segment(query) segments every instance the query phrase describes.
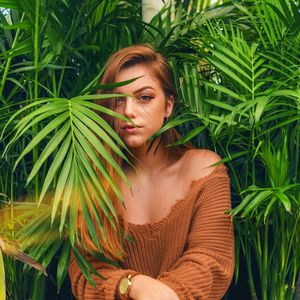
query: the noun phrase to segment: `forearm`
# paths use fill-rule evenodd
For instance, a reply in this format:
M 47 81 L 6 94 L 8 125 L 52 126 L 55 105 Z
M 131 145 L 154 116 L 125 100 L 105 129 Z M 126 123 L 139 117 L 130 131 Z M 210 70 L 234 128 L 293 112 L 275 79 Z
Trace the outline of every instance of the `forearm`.
M 200 249 L 198 253 L 188 254 L 177 262 L 169 272 L 165 272 L 158 277 L 159 280 L 167 285 L 175 291 L 180 299 L 194 299 L 205 300 L 221 299 L 230 284 L 233 272 L 234 266 L 233 258 L 226 257 L 217 255 L 213 253 L 203 251 L 203 253 Z
M 128 274 L 134 274 L 136 271 L 127 269 L 129 270 L 120 269 L 116 267 L 100 261 L 94 258 L 89 257 L 88 260 L 89 262 L 98 273 L 106 279 L 98 277 L 100 276 L 93 275 L 92 277 L 95 284 L 95 288 L 90 284 L 83 274 L 75 260 L 75 259 L 72 260 L 69 267 L 69 275 L 71 282 L 72 289 L 73 293 L 77 300 L 96 300 L 102 299 L 109 300 L 113 300 L 117 299 L 117 290 L 118 284 L 122 277 L 126 276 Z

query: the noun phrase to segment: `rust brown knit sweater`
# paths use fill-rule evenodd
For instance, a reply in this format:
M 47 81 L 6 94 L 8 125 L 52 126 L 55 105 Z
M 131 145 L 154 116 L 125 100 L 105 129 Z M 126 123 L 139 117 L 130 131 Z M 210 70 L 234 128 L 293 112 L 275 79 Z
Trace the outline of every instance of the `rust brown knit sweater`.
M 92 287 L 82 274 L 76 262 L 72 260 L 69 270 L 73 293 L 78 300 L 86 300 L 99 299 L 112 300 L 117 299 L 117 286 L 122 277 L 129 273 L 134 273 L 138 272 L 158 279 L 173 289 L 180 299 L 221 299 L 230 284 L 234 268 L 234 251 L 233 230 L 230 217 L 223 213 L 230 208 L 230 192 L 229 181 L 225 167 L 219 167 L 207 176 L 191 182 L 190 188 L 186 196 L 175 203 L 166 217 L 156 223 L 140 225 L 129 224 L 129 230 L 135 241 L 126 243 L 128 255 L 127 259 L 121 263 L 122 268 L 117 268 L 98 261 L 94 258 L 88 258 L 92 264 L 107 280 L 94 276 L 96 288 Z

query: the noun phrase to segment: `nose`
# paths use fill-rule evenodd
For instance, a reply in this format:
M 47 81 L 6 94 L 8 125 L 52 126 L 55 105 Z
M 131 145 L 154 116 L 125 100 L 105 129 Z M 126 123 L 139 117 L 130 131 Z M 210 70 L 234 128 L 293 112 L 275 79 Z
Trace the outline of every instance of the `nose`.
M 126 116 L 128 118 L 134 118 L 136 115 L 136 105 L 135 100 L 131 97 L 127 97 L 125 102 L 124 105 L 124 116 Z

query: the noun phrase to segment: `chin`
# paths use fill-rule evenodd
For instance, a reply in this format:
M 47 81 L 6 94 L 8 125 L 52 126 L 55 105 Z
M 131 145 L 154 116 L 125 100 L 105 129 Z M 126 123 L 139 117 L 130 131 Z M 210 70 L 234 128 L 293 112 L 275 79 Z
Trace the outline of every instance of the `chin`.
M 123 140 L 125 144 L 128 148 L 135 148 L 146 147 L 144 146 L 148 143 L 147 142 L 146 140 L 136 139 L 123 139 Z
M 135 149 L 143 147 L 145 147 L 145 143 L 142 144 L 138 143 L 125 143 L 128 148 Z

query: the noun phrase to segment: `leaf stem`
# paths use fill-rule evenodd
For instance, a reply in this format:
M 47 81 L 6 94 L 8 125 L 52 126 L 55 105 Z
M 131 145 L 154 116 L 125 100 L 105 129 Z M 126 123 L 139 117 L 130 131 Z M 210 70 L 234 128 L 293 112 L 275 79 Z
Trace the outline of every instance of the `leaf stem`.
M 40 4 L 40 0 L 36 0 L 35 11 L 35 22 L 34 43 L 34 68 L 35 72 L 34 77 L 34 99 L 38 99 L 38 78 L 39 68 L 38 63 L 39 65 L 39 18 Z M 34 186 L 35 196 L 36 202 L 38 202 L 39 194 L 39 185 L 38 176 L 36 176 L 34 182 Z M 33 150 L 33 161 L 36 162 L 38 158 L 38 149 L 36 146 Z M 33 133 L 34 132 L 38 131 L 37 130 L 36 124 L 33 129 Z
M 7 60 L 5 68 L 1 82 L 0 87 L 0 100 L 2 97 L 2 95 L 5 84 L 8 74 L 11 64 L 13 57 L 14 56 L 10 56 Z M 20 33 L 20 29 L 21 28 L 17 29 L 16 34 L 13 41 L 11 48 L 12 50 L 16 46 Z M 21 19 L 20 18 L 20 22 L 21 24 L 24 18 L 25 14 L 26 13 L 23 13 Z M 11 54 L 11 53 L 12 52 L 8 53 Z

